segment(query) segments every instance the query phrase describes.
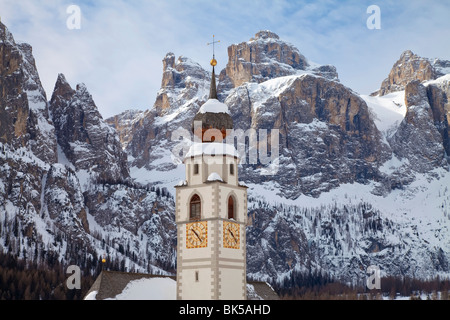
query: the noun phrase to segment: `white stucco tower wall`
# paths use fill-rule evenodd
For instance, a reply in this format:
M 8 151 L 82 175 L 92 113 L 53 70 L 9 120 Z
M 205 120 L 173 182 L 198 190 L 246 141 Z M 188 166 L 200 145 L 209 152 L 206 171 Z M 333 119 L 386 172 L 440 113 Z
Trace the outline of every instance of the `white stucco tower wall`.
M 246 239 L 247 207 L 247 187 L 239 184 L 238 173 L 238 154 L 234 146 L 222 142 L 233 122 L 226 104 L 220 102 L 217 97 L 214 68 L 217 62 L 213 57 L 211 64 L 213 68 L 209 99 L 203 104 L 193 120 L 193 131 L 195 136 L 200 141 L 193 144 L 184 160 L 186 179 L 176 186 L 177 261 L 177 299 L 190 300 L 219 300 L 235 300 L 246 299 Z
M 235 147 L 221 143 L 200 143 L 193 146 L 184 161 L 186 169 L 186 180 L 176 186 L 176 199 L 177 249 L 177 299 L 190 300 L 200 299 L 205 300 L 233 300 L 246 299 L 246 241 L 245 228 L 247 221 L 247 187 L 240 185 L 238 178 L 238 159 Z M 205 238 L 200 244 L 197 238 L 194 245 L 189 241 L 190 226 L 201 223 L 207 228 Z M 200 217 L 196 219 L 190 218 L 191 201 L 196 194 L 200 199 Z M 191 232 L 191 239 L 193 234 L 196 239 L 196 234 Z M 230 196 L 233 200 L 230 206 Z

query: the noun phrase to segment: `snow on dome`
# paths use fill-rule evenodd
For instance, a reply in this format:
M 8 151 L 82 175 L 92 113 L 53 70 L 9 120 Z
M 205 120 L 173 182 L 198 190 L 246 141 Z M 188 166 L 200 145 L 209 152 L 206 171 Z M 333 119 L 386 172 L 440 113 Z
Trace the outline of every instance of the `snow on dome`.
M 198 112 L 201 113 L 225 113 L 230 114 L 229 110 L 227 105 L 223 103 L 216 99 L 209 99 L 202 105 Z
M 214 172 L 212 173 L 208 176 L 207 181 L 219 181 L 223 182 L 223 180 L 218 173 Z
M 186 156 L 187 157 L 202 155 L 228 155 L 238 157 L 238 153 L 234 145 L 229 144 L 225 143 L 214 142 L 212 143 L 194 143 L 190 148 Z

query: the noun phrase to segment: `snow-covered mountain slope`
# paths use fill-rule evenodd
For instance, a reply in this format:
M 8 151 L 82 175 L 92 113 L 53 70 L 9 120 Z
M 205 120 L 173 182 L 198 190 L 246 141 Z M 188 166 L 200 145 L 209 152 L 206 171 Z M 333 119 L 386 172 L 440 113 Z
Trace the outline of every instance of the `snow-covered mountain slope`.
M 252 224 L 247 229 L 249 276 L 259 279 L 275 279 L 281 285 L 288 284 L 295 273 L 307 274 L 317 270 L 348 283 L 364 285 L 367 267 L 371 265 L 380 266 L 383 276 L 404 276 L 422 278 L 432 278 L 436 276 L 448 277 L 450 256 L 448 250 L 450 244 L 449 233 L 450 227 L 449 206 L 450 196 L 448 188 L 450 181 L 450 175 L 447 170 L 437 169 L 435 173 L 439 178 L 417 175 L 417 179 L 403 190 L 395 190 L 385 197 L 372 194 L 373 185 L 347 184 L 322 194 L 317 198 L 302 196 L 294 201 L 275 196 L 273 190 L 276 186 L 249 185 L 249 216 Z
M 382 96 L 361 95 L 361 96 L 367 104 L 374 118 L 374 121 L 379 131 L 382 132 L 385 137 L 391 136 L 398 128 L 406 113 L 406 106 L 404 101 L 405 95 L 404 90 L 395 92 Z
M 40 82 L 30 45 L 15 43 L 14 38 L 4 25 L 0 23 L 0 49 L 2 53 L 1 73 L 0 126 L 0 249 L 12 253 L 18 257 L 39 263 L 44 262 L 51 266 L 53 261 L 57 260 L 64 264 L 77 264 L 85 273 L 94 273 L 100 266 L 100 257 L 105 257 L 107 266 L 116 269 L 161 273 L 173 272 L 175 265 L 175 232 L 173 214 L 173 199 L 164 190 L 145 188 L 130 181 L 127 157 L 123 151 L 116 131 L 103 120 L 87 87 L 81 84 L 73 91 L 63 75 L 59 75 L 51 101 L 47 103 L 47 98 Z

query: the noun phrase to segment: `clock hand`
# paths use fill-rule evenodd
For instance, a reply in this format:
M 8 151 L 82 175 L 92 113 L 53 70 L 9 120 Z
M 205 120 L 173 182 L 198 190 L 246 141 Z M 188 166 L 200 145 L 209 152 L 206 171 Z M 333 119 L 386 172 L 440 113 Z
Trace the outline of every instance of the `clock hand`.
M 193 228 L 192 230 L 200 242 L 202 242 L 202 240 L 201 240 L 199 235 Z
M 235 241 L 237 241 L 237 240 L 232 231 L 230 230 L 229 229 L 230 234 L 231 234 Z

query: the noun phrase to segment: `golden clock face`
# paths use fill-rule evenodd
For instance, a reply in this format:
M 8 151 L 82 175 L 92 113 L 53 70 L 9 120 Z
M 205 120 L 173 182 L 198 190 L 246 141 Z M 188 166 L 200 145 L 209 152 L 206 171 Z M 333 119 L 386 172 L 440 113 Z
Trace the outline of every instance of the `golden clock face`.
M 225 221 L 224 220 L 223 227 L 223 244 L 225 248 L 229 248 L 238 249 L 240 248 L 240 225 L 236 223 Z
M 189 248 L 198 248 L 207 247 L 207 222 L 205 221 L 197 221 L 199 222 L 188 223 L 186 226 L 186 247 Z

